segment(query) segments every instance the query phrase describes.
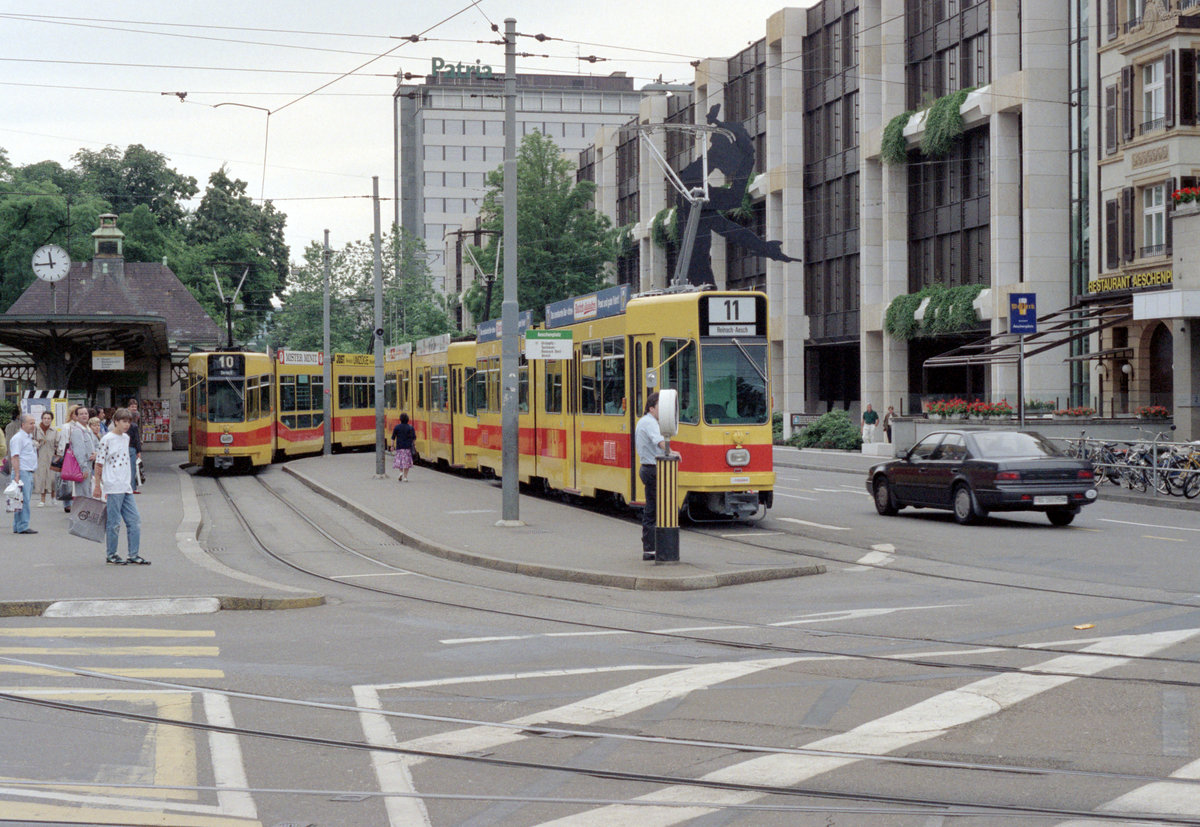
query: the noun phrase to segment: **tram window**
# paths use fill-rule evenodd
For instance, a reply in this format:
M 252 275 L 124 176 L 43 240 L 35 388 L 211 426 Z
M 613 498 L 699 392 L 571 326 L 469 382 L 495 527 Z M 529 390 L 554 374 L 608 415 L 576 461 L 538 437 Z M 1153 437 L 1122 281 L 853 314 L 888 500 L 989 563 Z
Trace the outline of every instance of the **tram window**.
M 390 373 L 385 376 L 384 393 L 384 406 L 387 408 L 395 408 L 397 405 L 397 377 L 396 373 Z
M 604 414 L 623 414 L 625 410 L 625 368 L 624 341 L 620 338 L 610 338 L 603 341 L 603 394 Z
M 323 411 L 324 407 L 324 386 L 323 377 L 319 376 L 313 376 L 310 382 L 311 392 L 310 407 L 313 409 L 319 409 Z
M 354 407 L 361 409 L 371 408 L 374 407 L 374 387 L 371 377 L 365 376 L 356 376 L 354 387 Z
M 348 409 L 353 407 L 353 377 L 347 376 L 340 376 L 337 378 L 338 390 L 338 406 L 342 409 Z
M 411 398 L 410 393 L 410 386 L 409 375 L 406 371 L 401 374 L 401 385 L 400 396 L 401 408 L 405 410 L 409 408 Z
M 246 383 L 246 397 L 245 404 L 247 421 L 251 421 L 259 418 L 260 414 L 259 407 L 259 381 L 258 377 L 249 377 Z
M 473 416 L 477 415 L 476 377 L 477 373 L 476 369 L 471 367 L 464 367 L 464 391 L 465 399 L 464 412 L 469 416 Z
M 699 393 L 696 345 L 691 340 L 679 339 L 663 339 L 660 344 L 660 388 L 677 389 L 679 401 L 679 422 L 691 424 L 699 423 Z
M 417 375 L 417 407 L 423 411 L 425 408 L 425 375 L 423 372 Z
M 298 427 L 298 417 L 294 415 L 280 415 L 280 424 L 289 429 L 296 429 Z
M 498 412 L 501 410 L 501 403 L 500 356 L 489 357 L 489 371 L 488 375 L 489 391 L 489 411 Z
M 270 416 L 273 412 L 272 397 L 272 377 L 269 375 L 264 375 L 260 377 L 260 401 L 259 406 L 260 416 L 265 417 Z
M 243 380 L 220 379 L 212 381 L 208 389 L 210 421 L 217 423 L 228 423 L 244 421 L 243 386 Z
M 196 391 L 197 396 L 194 408 L 196 417 L 200 421 L 207 421 L 208 415 L 208 399 L 207 384 L 203 379 L 197 380 Z
M 580 412 L 584 414 L 601 414 L 600 375 L 602 349 L 600 341 L 582 342 L 581 349 L 581 366 L 580 371 L 581 393 L 581 405 Z
M 280 398 L 280 411 L 283 413 L 294 411 L 298 409 L 297 398 L 297 387 L 296 383 L 297 379 L 303 377 L 289 376 L 279 376 Z M 291 425 L 287 427 L 295 427 Z
M 314 403 L 312 392 L 312 386 L 309 375 L 301 374 L 295 377 L 295 397 L 292 410 L 310 410 L 318 405 Z M 281 397 L 280 402 L 281 410 L 286 410 L 282 396 L 283 391 L 281 386 Z
M 305 429 L 312 427 L 312 414 L 303 414 L 295 417 L 294 418 L 297 424 L 294 427 Z
M 704 409 L 706 421 L 715 424 L 757 424 L 766 422 L 769 416 L 765 376 L 767 369 L 767 354 L 765 344 L 704 344 L 703 349 Z
M 311 420 L 312 424 L 311 427 L 322 427 L 324 420 L 324 412 L 317 412 L 311 415 Z
M 527 365 L 519 368 L 518 373 L 518 411 L 526 414 L 529 410 L 529 368 Z
M 550 413 L 562 413 L 563 376 L 563 363 L 556 360 L 552 361 L 548 360 L 545 363 L 545 412 Z

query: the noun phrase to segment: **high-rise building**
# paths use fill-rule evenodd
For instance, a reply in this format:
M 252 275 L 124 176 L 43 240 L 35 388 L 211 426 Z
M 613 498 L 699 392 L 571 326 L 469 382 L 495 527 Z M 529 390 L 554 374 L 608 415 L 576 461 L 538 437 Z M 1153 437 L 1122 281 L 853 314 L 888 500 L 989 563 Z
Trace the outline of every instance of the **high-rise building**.
M 505 141 L 504 122 L 503 73 L 487 71 L 443 71 L 427 76 L 423 84 L 399 84 L 393 97 L 396 126 L 396 224 L 425 241 L 436 288 L 452 291 L 443 257 L 445 232 L 458 230 L 477 213 L 486 189 L 486 174 L 502 166 Z M 633 88 L 633 79 L 620 72 L 607 76 L 518 74 L 517 79 L 518 144 L 524 135 L 537 131 L 554 141 L 563 151 L 574 154 L 591 144 L 599 128 L 620 126 L 637 113 L 641 93 Z

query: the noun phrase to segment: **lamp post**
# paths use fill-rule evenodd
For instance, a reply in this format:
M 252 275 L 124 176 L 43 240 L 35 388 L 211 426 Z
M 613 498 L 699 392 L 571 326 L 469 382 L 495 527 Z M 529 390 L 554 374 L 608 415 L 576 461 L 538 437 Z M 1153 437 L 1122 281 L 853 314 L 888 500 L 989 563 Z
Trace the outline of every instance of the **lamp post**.
M 241 103 L 233 102 L 224 102 L 212 105 L 214 109 L 223 106 L 235 106 L 254 109 L 265 112 L 266 114 L 264 136 L 264 144 L 260 190 L 260 202 L 263 201 L 265 192 L 265 180 L 267 160 L 269 133 L 269 123 L 272 110 L 263 107 Z

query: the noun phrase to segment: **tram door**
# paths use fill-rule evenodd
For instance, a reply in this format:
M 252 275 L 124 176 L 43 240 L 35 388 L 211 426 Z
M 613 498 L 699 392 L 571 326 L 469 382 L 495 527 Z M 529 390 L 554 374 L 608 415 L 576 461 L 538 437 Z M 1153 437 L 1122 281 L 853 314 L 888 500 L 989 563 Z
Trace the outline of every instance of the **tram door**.
M 654 357 L 655 345 L 652 337 L 647 335 L 629 336 L 628 352 L 632 354 L 630 373 L 631 403 L 629 407 L 630 457 L 630 469 L 631 473 L 630 488 L 632 502 L 645 502 L 645 489 L 638 472 L 640 463 L 636 449 L 636 424 L 643 414 L 646 400 L 650 393 L 655 390 L 657 377 L 656 364 Z
M 453 467 L 468 465 L 466 436 L 468 427 L 475 428 L 474 421 L 468 422 L 469 415 L 473 419 L 474 411 L 469 408 L 470 401 L 468 396 L 471 391 L 471 379 L 474 373 L 474 368 L 467 368 L 462 365 L 453 365 L 451 369 L 450 411 L 451 415 L 451 451 L 450 462 Z

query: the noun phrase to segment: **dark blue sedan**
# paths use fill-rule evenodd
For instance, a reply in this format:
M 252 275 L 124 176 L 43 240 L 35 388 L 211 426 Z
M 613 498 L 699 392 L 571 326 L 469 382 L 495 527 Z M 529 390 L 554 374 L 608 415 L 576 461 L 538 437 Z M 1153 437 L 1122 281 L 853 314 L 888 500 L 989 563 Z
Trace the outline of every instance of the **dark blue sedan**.
M 1068 526 L 1082 507 L 1097 500 L 1094 469 L 1089 461 L 1066 456 L 1051 442 L 1034 432 L 961 429 L 929 433 L 907 451 L 898 451 L 895 459 L 875 465 L 868 471 L 866 486 L 880 514 L 891 516 L 906 506 L 950 509 L 960 524 L 972 524 L 994 511 L 1043 511 L 1054 526 Z

